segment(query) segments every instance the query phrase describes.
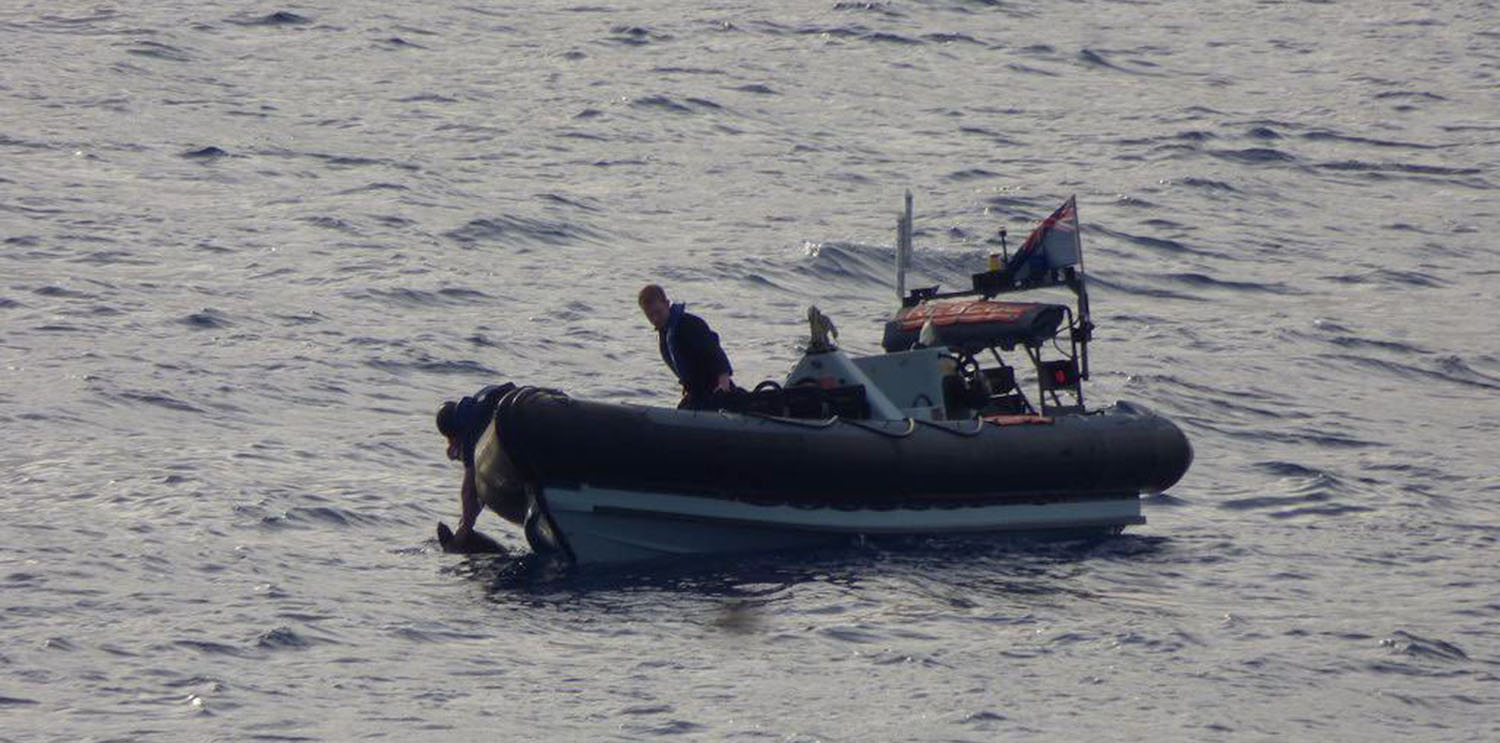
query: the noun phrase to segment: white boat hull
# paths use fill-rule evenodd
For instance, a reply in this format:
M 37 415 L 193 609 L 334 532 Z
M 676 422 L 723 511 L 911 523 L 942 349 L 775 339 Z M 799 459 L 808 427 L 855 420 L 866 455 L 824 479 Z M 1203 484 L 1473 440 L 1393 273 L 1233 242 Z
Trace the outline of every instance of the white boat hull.
M 577 563 L 629 562 L 674 556 L 775 550 L 837 543 L 855 536 L 1073 532 L 1115 533 L 1127 525 L 1144 524 L 1139 498 L 1133 495 L 1039 503 L 1016 502 L 948 507 L 861 509 L 765 505 L 713 498 L 584 487 L 575 488 L 548 487 L 540 495 L 540 510 L 550 518 L 551 528 L 540 535 L 527 529 L 535 550 L 564 548 Z M 561 544 L 535 544 L 539 541 Z

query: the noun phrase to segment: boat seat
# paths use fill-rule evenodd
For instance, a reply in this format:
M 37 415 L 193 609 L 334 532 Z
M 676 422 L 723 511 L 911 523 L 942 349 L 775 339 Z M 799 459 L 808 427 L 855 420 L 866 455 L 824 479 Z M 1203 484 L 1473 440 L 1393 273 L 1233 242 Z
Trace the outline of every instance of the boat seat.
M 1001 395 L 1014 390 L 1017 386 L 1014 368 L 1009 366 L 1003 366 L 983 369 L 982 372 L 991 395 Z
M 802 385 L 785 388 L 784 392 L 786 405 L 785 416 L 793 418 L 823 418 L 827 417 L 825 410 L 825 398 L 824 391 L 821 387 L 814 385 Z
M 827 388 L 809 384 L 790 387 L 782 390 L 785 408 L 783 412 L 771 414 L 794 418 L 821 419 L 833 416 L 855 419 L 869 419 L 870 407 L 864 385 L 850 385 Z
M 868 419 L 871 415 L 865 387 L 861 385 L 848 385 L 825 390 L 829 413 L 843 418 L 858 419 Z
M 786 414 L 787 405 L 785 391 L 778 385 L 772 386 L 758 386 L 755 390 L 742 397 L 735 411 L 780 417 Z
M 1024 397 L 1018 394 L 996 395 L 991 397 L 986 403 L 983 409 L 984 415 L 1017 415 L 1026 414 L 1031 412 Z

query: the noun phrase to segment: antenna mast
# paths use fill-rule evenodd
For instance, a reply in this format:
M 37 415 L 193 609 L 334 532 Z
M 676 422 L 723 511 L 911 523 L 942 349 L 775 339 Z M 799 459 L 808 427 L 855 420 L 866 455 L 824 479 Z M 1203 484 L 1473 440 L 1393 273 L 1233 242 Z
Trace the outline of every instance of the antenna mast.
M 913 235 L 913 198 L 909 188 L 905 193 L 905 202 L 904 213 L 898 216 L 897 235 L 895 255 L 896 285 L 898 303 L 904 301 L 906 294 L 906 272 L 910 265 Z

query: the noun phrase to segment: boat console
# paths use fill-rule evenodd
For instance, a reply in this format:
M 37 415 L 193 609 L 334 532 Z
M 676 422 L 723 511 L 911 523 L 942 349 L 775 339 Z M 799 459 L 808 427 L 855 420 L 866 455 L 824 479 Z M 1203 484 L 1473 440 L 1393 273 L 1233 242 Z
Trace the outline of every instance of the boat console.
M 971 275 L 971 288 L 942 294 L 936 286 L 905 291 L 905 275 L 912 247 L 911 197 L 908 192 L 905 212 L 897 222 L 897 285 L 901 305 L 884 325 L 883 354 L 855 358 L 847 357 L 826 336 L 827 318 L 812 307 L 813 334 L 805 355 L 788 376 L 784 390 L 778 385 L 758 387 L 752 398 L 788 417 L 823 417 L 836 410 L 845 417 L 883 419 L 966 420 L 1015 415 L 1064 415 L 1085 413 L 1082 383 L 1088 376 L 1087 348 L 1092 333 L 1075 202 L 1072 198 L 1045 220 L 1013 256 L 1006 251 L 1004 229 L 1000 233 L 1001 253 L 991 256 L 989 270 Z M 996 300 L 997 295 L 1058 288 L 1072 291 L 1076 305 Z M 1020 348 L 1026 357 L 1020 372 L 1000 355 Z M 778 395 L 800 398 L 797 405 L 785 404 Z M 1025 390 L 1035 383 L 1035 398 Z

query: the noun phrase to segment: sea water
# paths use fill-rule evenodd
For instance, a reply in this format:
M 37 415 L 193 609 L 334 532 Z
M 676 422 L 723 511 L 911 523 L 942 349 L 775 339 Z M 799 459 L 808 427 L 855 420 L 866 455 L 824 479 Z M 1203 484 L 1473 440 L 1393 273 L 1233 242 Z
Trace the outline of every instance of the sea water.
M 1212 740 L 1484 741 L 1500 736 L 1500 483 L 1496 439 L 1499 408 L 1500 10 L 1494 2 L 1101 1 L 715 2 L 24 2 L 0 8 L 0 612 L 0 740 L 752 740 L 785 741 Z M 1178 422 L 1193 442 L 1197 461 L 1177 487 L 1144 503 L 1149 523 L 1110 540 L 1042 545 L 983 539 L 937 539 L 587 573 L 530 559 L 521 534 L 488 514 L 479 524 L 514 552 L 466 559 L 436 549 L 434 523 L 456 518 L 458 474 L 431 422 L 438 403 L 507 379 L 610 402 L 673 405 L 675 388 L 634 300 L 639 285 L 657 281 L 720 332 L 742 385 L 780 376 L 796 361 L 809 303 L 833 317 L 850 352 L 872 353 L 893 300 L 894 222 L 907 189 L 916 197 L 915 284 L 961 288 L 1008 229 L 1009 245 L 1076 193 L 1095 321 L 1090 402 L 1138 402 Z

